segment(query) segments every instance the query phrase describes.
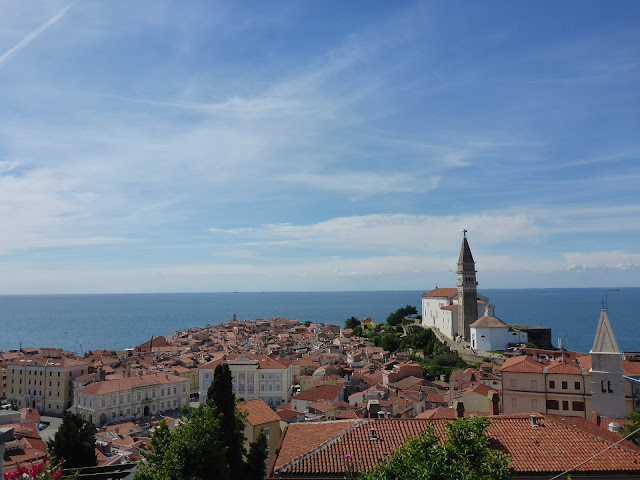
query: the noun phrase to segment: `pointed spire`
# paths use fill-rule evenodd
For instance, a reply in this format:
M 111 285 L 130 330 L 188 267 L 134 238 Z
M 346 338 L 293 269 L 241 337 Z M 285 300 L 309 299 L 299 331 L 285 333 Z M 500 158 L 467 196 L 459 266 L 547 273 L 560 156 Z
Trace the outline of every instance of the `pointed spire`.
M 458 264 L 467 263 L 474 263 L 474 259 L 473 259 L 467 239 L 465 234 L 463 238 Z
M 610 323 L 605 309 L 602 309 L 593 346 L 591 352 L 598 353 L 621 353 Z

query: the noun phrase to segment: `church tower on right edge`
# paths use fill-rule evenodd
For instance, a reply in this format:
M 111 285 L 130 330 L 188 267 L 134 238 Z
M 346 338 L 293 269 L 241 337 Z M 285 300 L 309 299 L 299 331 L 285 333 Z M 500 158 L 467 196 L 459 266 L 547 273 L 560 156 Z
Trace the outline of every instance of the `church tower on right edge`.
M 466 236 L 467 231 L 463 230 L 463 239 L 457 266 L 458 305 L 458 334 L 468 342 L 470 338 L 470 325 L 478 319 L 478 307 L 477 286 L 475 264 Z
M 625 416 L 625 397 L 622 361 L 622 354 L 620 350 L 605 309 L 603 308 L 600 315 L 593 347 L 590 353 L 592 366 L 590 371 L 591 387 L 592 411 L 604 417 L 621 418 Z

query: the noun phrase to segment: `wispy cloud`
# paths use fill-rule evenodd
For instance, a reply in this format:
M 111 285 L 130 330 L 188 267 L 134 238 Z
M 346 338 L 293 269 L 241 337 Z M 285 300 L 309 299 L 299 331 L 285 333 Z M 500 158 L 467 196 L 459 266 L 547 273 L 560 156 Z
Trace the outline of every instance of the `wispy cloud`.
M 309 173 L 301 172 L 282 175 L 279 180 L 318 190 L 331 191 L 355 195 L 361 194 L 372 195 L 379 195 L 391 193 L 405 193 L 430 190 L 435 189 L 439 184 L 441 179 L 438 175 L 425 179 L 407 174 L 395 172 L 337 172 L 327 173 Z
M 346 251 L 369 251 L 373 249 L 377 251 L 412 252 L 439 252 L 448 251 L 452 256 L 458 252 L 452 246 L 458 243 L 462 230 L 466 227 L 472 231 L 479 244 L 488 245 L 511 241 L 518 238 L 529 238 L 542 235 L 542 229 L 535 218 L 517 214 L 488 213 L 481 215 L 457 216 L 435 216 L 396 214 L 378 214 L 337 218 L 309 225 L 277 224 L 269 224 L 256 227 L 236 229 L 210 229 L 211 233 L 233 235 L 235 243 L 240 239 L 253 245 L 274 245 L 274 242 L 283 242 L 300 247 L 316 247 L 344 249 Z
M 39 27 L 30 33 L 3 54 L 0 57 L 0 68 L 14 55 L 26 47 L 44 32 L 62 18 L 71 7 L 73 3 L 69 3 L 56 14 L 50 18 Z
M 622 251 L 598 251 L 600 252 L 578 253 L 564 253 L 563 256 L 566 263 L 566 270 L 570 271 L 596 269 L 612 269 L 624 271 L 640 269 L 640 253 L 630 253 Z
M 339 280 L 345 288 L 392 288 L 429 277 L 429 271 L 449 272 L 465 227 L 484 272 L 534 271 L 538 274 L 593 272 L 598 266 L 635 265 L 640 231 L 637 155 L 637 68 L 637 33 L 619 27 L 623 16 L 602 22 L 587 8 L 570 32 L 559 28 L 567 11 L 552 17 L 530 10 L 535 22 L 521 24 L 522 10 L 505 8 L 506 23 L 479 7 L 462 21 L 445 5 L 374 3 L 365 11 L 355 4 L 342 10 L 344 21 L 335 23 L 334 12 L 322 4 L 297 4 L 278 9 L 233 4 L 147 2 L 79 2 L 51 7 L 56 13 L 34 31 L 44 15 L 26 2 L 14 2 L 0 18 L 1 57 L 0 99 L 6 117 L 0 132 L 0 260 L 5 266 L 34 256 L 78 261 L 99 285 L 119 285 L 120 274 L 95 268 L 108 252 L 130 263 L 131 289 L 146 283 L 179 289 L 180 278 L 195 289 L 216 275 L 257 283 L 267 278 L 274 288 L 297 288 L 288 279 L 303 278 L 308 288 L 329 287 Z M 537 26 L 546 26 L 551 37 L 539 39 Z M 597 258 L 590 252 L 619 252 Z M 22 68 L 8 70 L 14 57 Z

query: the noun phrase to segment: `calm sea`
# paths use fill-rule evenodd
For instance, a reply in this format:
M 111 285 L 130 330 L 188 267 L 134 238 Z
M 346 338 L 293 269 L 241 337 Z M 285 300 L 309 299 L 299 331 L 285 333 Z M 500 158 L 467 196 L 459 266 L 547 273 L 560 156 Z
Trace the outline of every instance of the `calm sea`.
M 78 352 L 96 349 L 122 349 L 135 346 L 149 340 L 152 335 L 169 335 L 175 331 L 210 324 L 218 324 L 230 320 L 235 312 L 239 320 L 274 317 L 295 318 L 302 322 L 308 321 L 341 324 L 352 315 L 361 318 L 370 316 L 377 321 L 383 321 L 389 313 L 406 305 L 415 305 L 420 311 L 420 291 L 366 291 L 360 292 L 183 293 L 179 294 L 45 295 L 0 295 L 0 351 L 24 347 L 52 346 Z M 625 351 L 640 351 L 640 322 L 639 313 L 640 288 L 622 288 L 616 291 L 601 289 L 532 289 L 510 290 L 498 289 L 480 290 L 496 306 L 495 315 L 508 323 L 551 327 L 554 344 L 559 336 L 567 339 L 569 349 L 588 352 L 592 345 L 603 298 L 607 300 L 609 317 L 621 348 Z

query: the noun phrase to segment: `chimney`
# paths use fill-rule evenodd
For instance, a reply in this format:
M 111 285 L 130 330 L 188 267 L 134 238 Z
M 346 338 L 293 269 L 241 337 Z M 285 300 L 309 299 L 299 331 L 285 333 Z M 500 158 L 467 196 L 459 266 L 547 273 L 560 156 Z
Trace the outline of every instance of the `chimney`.
M 234 313 L 233 316 L 233 321 L 235 322 L 237 317 L 236 313 Z
M 612 422 L 608 424 L 608 430 L 611 432 L 617 433 L 621 431 L 620 430 L 621 428 L 619 423 L 615 422 Z
M 492 406 L 492 415 L 499 415 L 499 404 L 500 398 L 498 393 L 496 392 L 492 392 L 491 396 Z
M 376 441 L 378 440 L 377 433 L 375 427 L 376 426 L 372 426 L 371 431 L 370 441 Z
M 600 416 L 596 411 L 592 412 L 592 423 L 596 424 L 596 425 L 600 426 L 601 420 Z
M 535 414 L 531 414 L 530 417 L 530 423 L 531 427 L 536 427 L 538 426 L 537 421 L 537 415 Z
M 455 400 L 453 404 L 453 407 L 456 411 L 458 419 L 464 417 L 464 413 L 465 409 L 464 404 L 463 402 L 459 400 Z

